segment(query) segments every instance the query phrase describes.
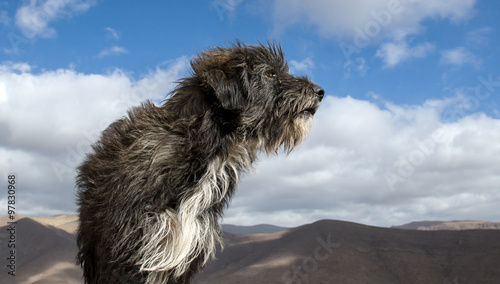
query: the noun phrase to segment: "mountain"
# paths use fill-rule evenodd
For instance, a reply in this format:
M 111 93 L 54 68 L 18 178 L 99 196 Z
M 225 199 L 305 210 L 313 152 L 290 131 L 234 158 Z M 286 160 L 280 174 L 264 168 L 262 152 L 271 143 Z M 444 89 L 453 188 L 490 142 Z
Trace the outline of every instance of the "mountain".
M 500 230 L 434 231 L 405 230 L 374 227 L 340 221 L 325 220 L 268 235 L 240 235 L 226 234 L 226 248 L 217 254 L 216 260 L 209 263 L 202 273 L 197 276 L 195 284 L 236 283 L 242 284 L 259 283 L 402 283 L 451 283 L 498 283 L 500 276 Z
M 324 220 L 270 234 L 257 234 L 247 235 L 224 233 L 225 249 L 216 256 L 195 279 L 194 284 L 301 283 L 342 283 L 434 283 L 438 284 L 473 283 L 498 283 L 500 276 L 500 230 L 427 231 L 372 227 L 343 221 Z M 75 232 L 78 222 L 76 215 L 61 215 L 53 217 L 33 218 L 21 217 L 16 226 L 16 279 L 7 274 L 7 268 L 3 263 L 0 277 L 0 283 L 39 284 L 81 284 L 81 270 L 74 263 L 76 253 Z M 0 228 L 0 259 L 9 257 L 6 247 L 10 236 L 7 225 Z M 0 224 L 6 224 L 7 219 L 3 217 Z
M 222 228 L 224 232 L 230 233 L 233 234 L 267 234 L 274 233 L 289 229 L 289 228 L 265 224 L 261 224 L 252 226 L 239 226 L 227 224 L 222 224 Z
M 442 230 L 465 230 L 488 229 L 500 229 L 500 222 L 493 222 L 471 221 L 420 221 L 416 222 L 413 222 L 399 226 L 393 226 L 392 228 L 406 229 L 413 230 L 425 230 L 429 231 Z
M 38 222 L 46 226 L 57 227 L 55 228 L 61 229 L 71 234 L 76 234 L 76 232 L 78 228 L 79 222 L 78 215 L 73 214 L 69 214 L 67 215 L 58 215 L 50 217 L 34 217 L 33 220 Z
M 2 272 L 0 275 L 0 283 L 16 283 L 51 284 L 63 283 L 65 284 L 82 283 L 81 279 L 82 274 L 79 268 L 75 265 L 76 247 L 75 235 L 54 226 L 42 224 L 32 219 L 19 216 L 17 224 L 14 224 L 15 228 L 16 252 L 16 276 L 14 278 L 8 274 L 8 268 L 2 264 Z M 11 256 L 6 243 L 10 238 L 9 226 L 0 228 L 1 260 Z M 2 225 L 6 223 L 6 218 L 2 218 Z

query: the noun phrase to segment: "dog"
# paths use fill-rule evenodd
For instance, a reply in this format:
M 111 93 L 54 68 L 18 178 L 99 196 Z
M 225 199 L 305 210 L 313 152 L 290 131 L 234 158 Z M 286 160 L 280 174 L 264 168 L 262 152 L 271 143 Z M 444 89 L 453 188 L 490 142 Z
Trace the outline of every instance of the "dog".
M 290 74 L 281 46 L 275 43 L 252 45 L 237 42 L 227 47 L 215 47 L 201 53 L 192 59 L 190 76 L 180 80 L 174 90 L 160 106 L 147 101 L 129 111 L 128 116 L 113 123 L 105 130 L 79 167 L 76 181 L 80 223 L 77 235 L 78 252 L 77 263 L 82 266 L 85 282 L 93 284 L 132 283 L 190 283 L 193 277 L 215 253 L 217 246 L 222 246 L 219 220 L 228 204 L 241 175 L 251 169 L 259 152 L 274 153 L 282 149 L 288 153 L 305 139 L 312 125 L 313 118 L 324 96 L 324 90 L 306 77 L 296 77 Z

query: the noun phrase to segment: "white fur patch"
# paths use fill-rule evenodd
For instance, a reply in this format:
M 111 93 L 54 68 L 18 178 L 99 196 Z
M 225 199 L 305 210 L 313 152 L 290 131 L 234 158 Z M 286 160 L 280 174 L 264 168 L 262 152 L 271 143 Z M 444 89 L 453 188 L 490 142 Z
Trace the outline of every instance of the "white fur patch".
M 194 189 L 186 194 L 182 199 L 178 212 L 169 209 L 146 220 L 147 227 L 145 228 L 144 235 L 139 252 L 137 264 L 140 266 L 140 270 L 150 272 L 146 283 L 165 283 L 170 278 L 177 278 L 185 273 L 194 259 L 203 253 L 204 257 L 202 264 L 206 263 L 215 253 L 217 244 L 221 244 L 219 223 L 216 216 L 208 211 L 213 205 L 221 202 L 224 198 L 230 185 L 230 178 L 235 177 L 237 182 L 238 172 L 237 164 L 250 167 L 250 156 L 245 147 L 234 148 L 227 161 L 218 158 L 214 159 L 209 165 L 205 174 Z M 230 173 L 225 171 L 229 169 Z

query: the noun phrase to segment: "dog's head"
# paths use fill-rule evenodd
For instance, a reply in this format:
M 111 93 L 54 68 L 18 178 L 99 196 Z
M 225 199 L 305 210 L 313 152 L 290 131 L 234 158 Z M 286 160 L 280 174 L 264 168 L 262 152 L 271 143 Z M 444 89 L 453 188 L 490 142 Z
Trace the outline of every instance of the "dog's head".
M 192 61 L 193 76 L 198 78 L 205 89 L 206 97 L 211 103 L 218 121 L 229 131 L 239 131 L 248 139 L 253 139 L 258 142 L 260 148 L 268 152 L 275 152 L 282 146 L 289 152 L 304 139 L 309 131 L 312 124 L 312 118 L 317 110 L 324 95 L 324 90 L 306 77 L 295 77 L 289 73 L 289 69 L 280 46 L 275 44 L 248 46 L 238 43 L 229 48 L 217 48 L 204 52 Z

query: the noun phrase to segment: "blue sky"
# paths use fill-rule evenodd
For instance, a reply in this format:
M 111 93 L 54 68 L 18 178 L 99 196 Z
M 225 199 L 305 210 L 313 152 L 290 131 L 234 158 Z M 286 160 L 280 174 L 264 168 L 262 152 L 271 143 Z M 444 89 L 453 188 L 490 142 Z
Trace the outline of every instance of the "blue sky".
M 353 22 L 353 28 L 321 28 L 327 25 L 335 26 L 336 22 L 326 20 L 315 22 L 302 15 L 304 19 L 281 28 L 274 18 L 278 12 L 272 10 L 280 4 L 264 1 L 240 1 L 234 0 L 200 1 L 124 1 L 119 5 L 112 1 L 73 1 L 53 0 L 47 2 L 62 3 L 70 2 L 87 3 L 88 9 L 83 11 L 72 8 L 69 3 L 47 23 L 48 34 L 43 32 L 33 35 L 16 25 L 16 12 L 29 1 L 16 1 L 4 2 L 2 6 L 6 20 L 9 24 L 2 27 L 3 33 L 8 35 L 2 38 L 5 60 L 26 62 L 39 69 L 71 68 L 84 73 L 103 73 L 112 68 L 119 68 L 133 73 L 136 77 L 162 62 L 174 59 L 184 55 L 191 56 L 203 49 L 216 45 L 226 45 L 236 39 L 251 43 L 268 39 L 281 42 L 289 58 L 299 61 L 310 59 L 314 65 L 307 71 L 332 94 L 340 95 L 347 94 L 357 98 L 369 99 L 368 93 L 374 92 L 395 103 L 419 104 L 428 99 L 454 95 L 453 90 L 475 86 L 479 75 L 495 74 L 500 59 L 495 48 L 499 40 L 498 21 L 495 11 L 499 10 L 500 3 L 493 1 L 463 1 L 470 4 L 464 15 L 443 17 L 438 13 L 445 13 L 446 9 L 422 15 L 420 21 L 410 24 L 409 30 L 418 26 L 418 32 L 409 32 L 402 41 L 410 48 L 426 43 L 430 46 L 423 57 L 403 59 L 392 66 L 387 66 L 382 57 L 377 55 L 383 46 L 393 41 L 391 21 L 385 28 L 379 20 L 379 32 L 371 26 L 376 36 L 372 37 L 365 32 L 371 20 L 377 20 L 370 12 L 388 11 L 387 5 L 392 2 L 384 0 L 357 23 Z M 350 56 L 351 65 L 339 45 L 345 43 L 356 48 L 354 41 L 358 33 L 356 27 L 367 35 L 369 44 Z M 391 15 L 392 20 L 412 8 L 403 6 L 406 1 L 393 1 L 401 12 Z M 459 54 L 456 62 L 447 62 L 442 54 L 457 49 Z M 38 17 L 45 18 L 48 13 L 43 11 L 43 1 L 36 1 L 35 7 L 40 9 Z M 497 104 L 485 104 L 480 109 L 492 113 L 498 108 Z M 326 11 L 320 17 L 328 17 L 330 13 Z M 45 11 L 51 11 L 51 6 L 47 6 Z M 325 8 L 337 8 L 327 4 Z
M 425 1 L 413 0 L 302 1 L 298 0 L 135 1 L 59 0 L 32 1 L 0 1 L 0 129 L 5 134 L 0 140 L 0 173 L 16 172 L 26 180 L 20 211 L 27 215 L 45 215 L 74 212 L 74 169 L 98 134 L 108 124 L 145 99 L 160 101 L 173 88 L 175 80 L 188 75 L 190 58 L 201 50 L 217 45 L 226 46 L 237 39 L 250 44 L 269 40 L 281 43 L 293 73 L 307 75 L 326 90 L 327 94 L 309 141 L 289 156 L 262 157 L 254 173 L 245 177 L 224 222 L 243 224 L 272 223 L 279 225 L 297 225 L 323 218 L 348 220 L 377 225 L 393 225 L 421 219 L 475 219 L 497 221 L 496 210 L 500 204 L 499 184 L 500 134 L 500 71 L 498 1 L 452 0 Z

